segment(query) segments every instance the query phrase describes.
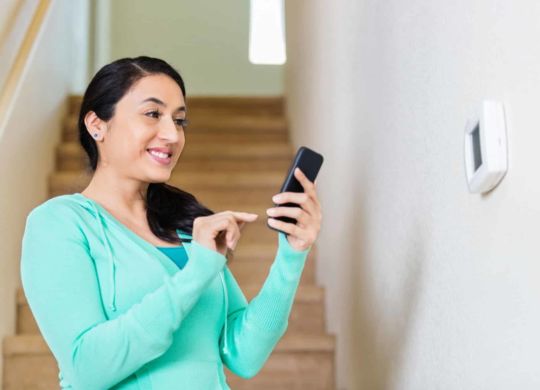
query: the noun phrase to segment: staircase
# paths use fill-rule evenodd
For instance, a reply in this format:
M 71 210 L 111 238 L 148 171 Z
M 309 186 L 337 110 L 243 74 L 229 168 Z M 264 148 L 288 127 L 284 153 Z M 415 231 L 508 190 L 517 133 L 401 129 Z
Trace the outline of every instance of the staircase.
M 266 226 L 266 208 L 273 206 L 271 196 L 278 192 L 295 151 L 289 143 L 282 98 L 187 98 L 190 125 L 186 130 L 186 143 L 178 163 L 168 183 L 179 187 L 194 194 L 200 202 L 215 211 L 234 210 L 253 212 L 259 215 L 259 219 L 245 228 L 229 266 L 249 301 L 257 294 L 267 275 L 277 247 L 277 233 Z M 251 379 L 243 379 L 226 370 L 228 381 L 233 390 L 297 389 L 334 390 L 334 336 L 326 333 L 324 319 L 324 290 L 315 284 L 314 269 L 314 256 L 317 250 L 315 245 L 309 255 L 291 313 L 288 330 L 258 375 Z M 22 290 L 17 291 L 17 314 L 16 335 L 5 338 L 3 342 L 3 390 L 45 390 L 58 389 L 58 368 L 55 360 L 39 332 Z M 73 96 L 68 99 L 69 114 L 64 123 L 62 142 L 57 148 L 57 170 L 49 178 L 49 192 L 51 196 L 83 191 L 91 177 L 84 171 L 86 157 L 78 142 L 76 123 L 81 100 L 81 96 Z

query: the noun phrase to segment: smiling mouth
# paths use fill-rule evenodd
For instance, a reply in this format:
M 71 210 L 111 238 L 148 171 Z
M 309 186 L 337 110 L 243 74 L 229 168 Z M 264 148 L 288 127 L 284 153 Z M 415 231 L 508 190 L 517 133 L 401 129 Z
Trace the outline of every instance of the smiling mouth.
M 150 151 L 151 150 L 147 150 L 147 152 L 153 160 L 163 165 L 167 165 L 171 163 L 172 159 L 172 154 L 163 153 Z

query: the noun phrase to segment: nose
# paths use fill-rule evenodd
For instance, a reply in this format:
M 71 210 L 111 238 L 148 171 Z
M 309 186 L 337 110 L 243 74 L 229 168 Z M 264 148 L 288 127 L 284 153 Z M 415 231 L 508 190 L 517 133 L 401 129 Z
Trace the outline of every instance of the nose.
M 180 136 L 179 132 L 181 131 L 177 127 L 172 117 L 164 117 L 162 124 L 159 131 L 159 137 L 165 139 L 169 140 L 171 142 L 178 142 Z

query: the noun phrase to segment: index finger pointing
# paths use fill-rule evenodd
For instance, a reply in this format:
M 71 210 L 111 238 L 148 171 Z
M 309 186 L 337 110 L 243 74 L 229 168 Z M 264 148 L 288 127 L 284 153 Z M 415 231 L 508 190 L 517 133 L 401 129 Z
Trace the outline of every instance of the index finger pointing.
M 258 214 L 246 212 L 232 211 L 227 210 L 222 213 L 229 213 L 233 215 L 233 216 L 236 220 L 249 221 L 253 220 L 254 217 L 258 217 Z

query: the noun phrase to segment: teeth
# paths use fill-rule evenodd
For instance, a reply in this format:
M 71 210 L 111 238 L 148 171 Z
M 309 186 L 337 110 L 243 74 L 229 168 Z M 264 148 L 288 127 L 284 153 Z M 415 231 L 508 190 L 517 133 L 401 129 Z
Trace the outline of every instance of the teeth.
M 168 158 L 169 156 L 169 154 L 155 151 L 151 150 L 149 152 L 154 155 L 161 158 Z

